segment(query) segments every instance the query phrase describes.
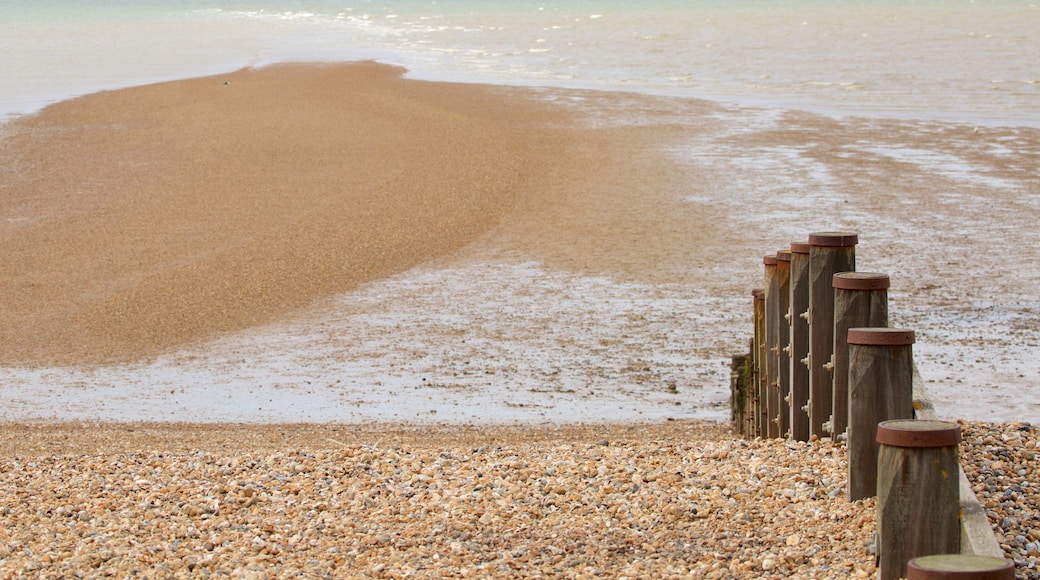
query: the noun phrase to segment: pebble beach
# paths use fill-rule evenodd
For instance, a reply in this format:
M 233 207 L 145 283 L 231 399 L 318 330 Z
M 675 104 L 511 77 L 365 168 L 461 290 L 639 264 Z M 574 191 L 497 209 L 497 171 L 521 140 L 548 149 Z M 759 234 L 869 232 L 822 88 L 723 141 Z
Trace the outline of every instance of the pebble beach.
M 867 547 L 874 521 L 872 501 L 850 503 L 844 499 L 842 449 L 833 445 L 736 440 L 717 424 L 672 422 L 658 425 L 603 425 L 546 429 L 498 428 L 395 429 L 391 427 L 273 426 L 258 428 L 187 426 L 102 426 L 4 428 L 4 449 L 22 449 L 3 459 L 0 546 L 0 569 L 5 577 L 60 577 L 74 574 L 155 577 L 428 577 L 838 578 L 869 577 L 875 568 Z
M 740 440 L 718 423 L 673 421 L 659 424 L 596 425 L 543 428 L 522 427 L 269 425 L 260 427 L 203 425 L 4 425 L 0 430 L 0 575 L 6 578 L 115 577 L 356 578 L 444 577 L 819 578 L 870 578 L 876 571 L 871 543 L 875 523 L 874 500 L 845 500 L 845 448 L 826 441 Z M 1037 578 L 1040 499 L 1035 475 L 1040 464 L 1040 433 L 1030 425 L 967 423 L 961 461 L 1008 558 L 1015 560 L 1019 578 Z

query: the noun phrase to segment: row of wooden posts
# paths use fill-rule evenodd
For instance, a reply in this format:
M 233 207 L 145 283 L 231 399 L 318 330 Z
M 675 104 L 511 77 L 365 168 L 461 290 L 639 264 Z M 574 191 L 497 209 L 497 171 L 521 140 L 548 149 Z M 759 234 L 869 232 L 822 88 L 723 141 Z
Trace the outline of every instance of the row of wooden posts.
M 847 496 L 851 500 L 877 496 L 878 515 L 877 534 L 878 577 L 882 579 L 955 577 L 929 573 L 930 567 L 949 571 L 951 557 L 973 577 L 1014 578 L 1014 568 L 1009 561 L 960 555 L 960 502 L 958 485 L 960 426 L 952 422 L 914 420 L 912 329 L 889 328 L 887 291 L 891 283 L 887 274 L 855 272 L 855 256 L 858 234 L 845 232 L 811 233 L 806 240 L 764 257 L 764 288 L 752 291 L 753 337 L 749 341 L 750 353 L 733 357 L 731 392 L 733 430 L 746 437 L 766 437 L 810 441 L 826 437 L 847 444 L 848 466 Z

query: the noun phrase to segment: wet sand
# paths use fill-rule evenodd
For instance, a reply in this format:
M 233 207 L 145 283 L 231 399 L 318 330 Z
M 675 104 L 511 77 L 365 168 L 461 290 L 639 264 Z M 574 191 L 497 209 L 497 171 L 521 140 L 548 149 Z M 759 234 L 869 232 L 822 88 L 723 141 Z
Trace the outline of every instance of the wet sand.
M 396 68 L 368 63 L 341 65 L 287 65 L 93 95 L 58 104 L 16 123 L 0 151 L 0 161 L 9 168 L 0 184 L 0 244 L 5 250 L 0 259 L 0 362 L 7 365 L 85 364 L 137 360 L 222 333 L 268 322 L 315 301 L 459 249 L 497 224 L 516 204 L 530 182 L 539 180 L 560 157 L 566 138 L 541 129 L 553 121 L 553 112 L 489 88 L 407 81 Z
M 917 329 L 916 359 L 941 417 L 992 421 L 1037 420 L 1040 408 L 1032 394 L 1040 368 L 1034 352 L 1040 333 L 1035 287 L 1039 130 L 929 121 L 833 117 L 645 95 L 424 83 L 401 78 L 399 70 L 370 64 L 288 65 L 94 95 L 60 104 L 4 127 L 0 238 L 0 384 L 6 400 L 0 419 L 48 421 L 361 422 L 546 423 L 726 418 L 729 356 L 744 347 L 749 327 L 748 289 L 761 285 L 761 257 L 815 231 L 859 231 L 858 269 L 890 273 L 891 324 Z

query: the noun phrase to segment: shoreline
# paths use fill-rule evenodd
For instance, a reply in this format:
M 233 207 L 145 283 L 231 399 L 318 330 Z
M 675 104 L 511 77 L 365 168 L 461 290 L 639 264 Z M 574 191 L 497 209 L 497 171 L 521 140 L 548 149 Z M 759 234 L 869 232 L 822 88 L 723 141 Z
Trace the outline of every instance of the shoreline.
M 45 366 L 0 369 L 0 386 L 10 399 L 2 419 L 122 419 L 284 422 L 288 420 L 466 422 L 489 420 L 538 422 L 723 418 L 729 380 L 724 362 L 746 340 L 746 290 L 757 284 L 762 251 L 786 245 L 809 231 L 859 230 L 861 269 L 892 274 L 893 323 L 918 329 L 919 366 L 943 417 L 979 420 L 1027 420 L 1040 415 L 1040 404 L 1026 404 L 1038 364 L 1029 347 L 1037 335 L 1031 287 L 1034 248 L 1023 247 L 1022 268 L 1003 269 L 1001 249 L 1027 236 L 1037 209 L 1028 196 L 1040 179 L 1029 171 L 1040 136 L 1032 130 L 974 130 L 967 126 L 914 122 L 848 120 L 721 107 L 712 103 L 582 91 L 530 91 L 400 81 L 411 90 L 448 97 L 464 114 L 477 94 L 487 99 L 489 117 L 501 103 L 522 103 L 536 148 L 526 153 L 544 158 L 498 221 L 431 260 L 320 300 L 284 316 L 175 349 L 144 362 L 81 369 Z M 65 284 L 58 270 L 5 279 L 26 288 Z M 171 83 L 129 92 L 168 103 Z M 275 244 L 245 244 L 231 261 L 277 248 Z M 137 150 L 113 167 L 144 169 Z M 165 174 L 154 167 L 137 175 L 140 183 Z M 2 228 L 13 228 L 20 214 L 5 213 Z M 97 100 L 130 98 L 117 90 Z M 207 85 L 215 92 L 248 85 Z M 76 181 L 101 190 L 106 181 Z M 567 136 L 553 145 L 538 138 Z M 168 289 L 153 281 L 149 291 Z

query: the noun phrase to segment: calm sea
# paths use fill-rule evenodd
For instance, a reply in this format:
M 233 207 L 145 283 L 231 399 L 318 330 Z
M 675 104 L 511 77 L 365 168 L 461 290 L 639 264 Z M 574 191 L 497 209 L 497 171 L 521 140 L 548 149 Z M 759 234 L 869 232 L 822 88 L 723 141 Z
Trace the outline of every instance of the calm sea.
M 481 82 L 614 89 L 711 99 L 760 106 L 879 116 L 943 118 L 982 124 L 1040 125 L 1040 10 L 1035 0 L 920 0 L 916 1 L 764 0 L 577 0 L 555 1 L 397 0 L 183 0 L 176 2 L 137 0 L 0 0 L 0 117 L 33 111 L 49 102 L 98 90 L 219 72 L 280 61 L 374 59 L 407 67 L 414 77 Z

